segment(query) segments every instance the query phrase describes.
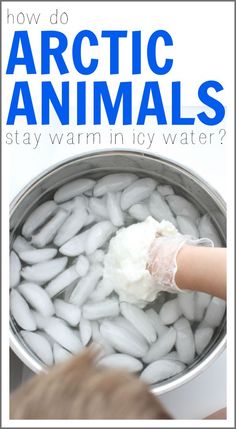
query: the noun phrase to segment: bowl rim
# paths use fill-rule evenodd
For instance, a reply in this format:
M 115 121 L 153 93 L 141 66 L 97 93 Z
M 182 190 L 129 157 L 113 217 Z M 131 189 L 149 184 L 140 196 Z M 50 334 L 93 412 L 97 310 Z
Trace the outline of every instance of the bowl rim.
M 98 150 L 89 151 L 69 157 L 50 166 L 37 175 L 20 190 L 10 203 L 10 218 L 16 209 L 19 202 L 30 189 L 44 179 L 48 175 L 63 168 L 69 164 L 76 162 L 98 157 L 117 155 L 123 156 L 127 155 L 135 157 L 142 157 L 163 163 L 175 169 L 181 170 L 184 174 L 193 179 L 199 186 L 207 188 L 210 197 L 217 200 L 217 202 L 226 217 L 226 204 L 223 198 L 218 191 L 197 173 L 184 165 L 169 158 L 146 151 L 125 149 L 100 149 Z M 163 384 L 151 387 L 154 394 L 159 395 L 163 394 L 178 388 L 185 384 L 199 375 L 217 359 L 217 358 L 226 348 L 227 335 L 226 332 L 224 336 L 210 353 L 201 362 L 197 363 L 195 367 L 191 368 L 184 374 L 177 376 L 169 381 L 163 381 Z M 26 366 L 30 368 L 34 372 L 38 373 L 42 371 L 47 372 L 48 368 L 36 361 L 20 343 L 14 333 L 10 323 L 10 347 Z
M 183 164 L 161 155 L 157 155 L 153 153 L 150 153 L 147 151 L 123 149 L 98 149 L 100 150 L 89 151 L 69 157 L 57 162 L 51 166 L 46 168 L 40 173 L 33 177 L 15 196 L 10 203 L 10 216 L 11 216 L 16 204 L 24 195 L 35 183 L 41 181 L 46 176 L 51 173 L 62 168 L 68 164 L 74 163 L 78 160 L 82 160 L 93 157 L 94 158 L 101 156 L 121 155 L 121 156 L 125 155 L 138 156 L 138 157 L 142 156 L 147 159 L 156 160 L 169 165 L 172 167 L 181 169 L 187 176 L 191 175 L 200 184 L 206 186 L 212 195 L 218 198 L 223 210 L 226 211 L 226 202 L 218 191 L 195 171 L 187 167 Z

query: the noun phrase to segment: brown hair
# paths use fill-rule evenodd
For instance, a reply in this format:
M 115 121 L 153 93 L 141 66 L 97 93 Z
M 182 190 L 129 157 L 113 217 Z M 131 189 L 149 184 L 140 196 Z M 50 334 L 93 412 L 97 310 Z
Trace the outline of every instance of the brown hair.
M 138 377 L 123 371 L 102 367 L 95 364 L 96 353 L 90 348 L 78 356 L 71 359 L 64 363 L 56 365 L 47 373 L 42 373 L 35 376 L 11 395 L 10 404 L 10 419 L 16 419 L 167 419 L 171 418 L 154 395 L 150 391 L 147 385 L 140 381 Z

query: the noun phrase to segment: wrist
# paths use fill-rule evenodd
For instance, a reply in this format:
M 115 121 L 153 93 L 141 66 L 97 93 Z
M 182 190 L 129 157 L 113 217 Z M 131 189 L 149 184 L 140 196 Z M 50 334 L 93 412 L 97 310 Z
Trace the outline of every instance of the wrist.
M 192 271 L 193 273 L 192 266 L 193 261 L 192 257 L 197 248 L 194 246 L 184 244 L 180 249 L 176 257 L 177 270 L 175 276 L 175 282 L 178 288 L 183 289 L 190 289 L 194 288 L 194 276 L 192 279 Z

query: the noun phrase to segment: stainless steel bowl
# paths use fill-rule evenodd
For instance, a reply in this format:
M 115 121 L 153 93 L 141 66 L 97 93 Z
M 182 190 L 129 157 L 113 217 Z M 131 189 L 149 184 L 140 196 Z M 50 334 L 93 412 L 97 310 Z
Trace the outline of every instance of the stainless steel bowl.
M 37 177 L 22 190 L 13 201 L 10 208 L 10 235 L 11 243 L 20 231 L 23 222 L 27 215 L 39 204 L 51 197 L 55 189 L 59 186 L 78 177 L 87 176 L 97 178 L 111 172 L 134 172 L 142 176 L 152 176 L 161 182 L 171 184 L 176 190 L 179 195 L 186 196 L 189 200 L 194 202 L 202 213 L 209 213 L 225 245 L 226 239 L 226 206 L 221 196 L 200 177 L 190 170 L 170 160 L 146 153 L 126 150 L 112 151 L 95 152 L 84 154 L 65 161 L 54 166 Z M 226 344 L 226 321 L 225 317 L 220 326 L 216 331 L 210 343 L 203 353 L 182 373 L 153 387 L 154 393 L 159 394 L 175 389 L 199 374 L 222 353 Z M 10 343 L 13 350 L 22 361 L 32 370 L 37 373 L 47 369 L 40 360 L 30 350 L 21 337 L 16 323 L 11 318 L 10 323 Z

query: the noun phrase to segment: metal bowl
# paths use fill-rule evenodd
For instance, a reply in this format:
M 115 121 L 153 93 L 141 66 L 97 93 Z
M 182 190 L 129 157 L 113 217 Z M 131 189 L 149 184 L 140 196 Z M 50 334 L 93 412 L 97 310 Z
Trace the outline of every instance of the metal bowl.
M 141 176 L 151 176 L 161 182 L 171 184 L 179 195 L 183 195 L 195 204 L 202 213 L 209 213 L 224 244 L 226 240 L 226 205 L 220 195 L 200 177 L 190 170 L 168 159 L 145 153 L 126 150 L 110 151 L 105 150 L 81 155 L 62 162 L 47 170 L 27 185 L 16 197 L 13 201 L 10 208 L 10 236 L 11 244 L 20 230 L 24 220 L 31 211 L 40 203 L 50 198 L 57 187 L 78 177 L 86 176 L 97 178 L 109 173 L 118 172 L 132 172 L 137 173 Z M 211 342 L 203 352 L 184 372 L 153 387 L 154 394 L 164 393 L 182 385 L 198 375 L 221 354 L 226 345 L 226 318 L 224 317 L 220 326 L 215 332 Z M 32 370 L 37 373 L 47 369 L 23 341 L 16 324 L 12 318 L 10 324 L 10 341 L 11 347 L 18 357 Z

